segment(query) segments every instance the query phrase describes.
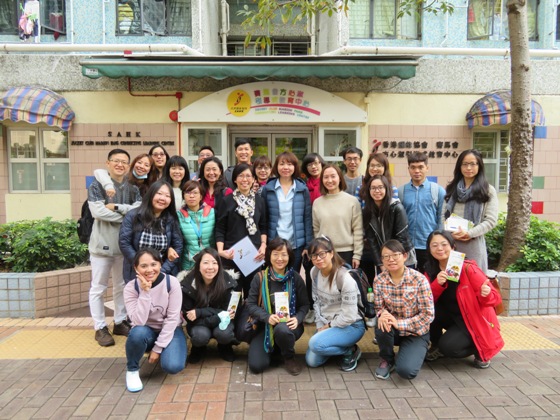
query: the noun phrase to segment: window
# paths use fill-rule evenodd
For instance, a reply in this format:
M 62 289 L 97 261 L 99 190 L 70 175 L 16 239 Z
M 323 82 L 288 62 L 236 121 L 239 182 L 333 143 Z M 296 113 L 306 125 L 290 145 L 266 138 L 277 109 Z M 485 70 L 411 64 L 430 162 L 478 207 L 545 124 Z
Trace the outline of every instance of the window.
M 502 130 L 497 132 L 475 132 L 473 135 L 473 147 L 481 152 L 484 162 L 485 170 L 485 174 L 489 183 L 494 186 L 498 192 L 507 192 L 509 183 L 509 158 L 507 150 L 510 142 L 508 130 Z
M 234 40 L 236 39 L 228 40 L 227 46 L 228 56 L 268 56 L 272 55 L 277 56 L 287 56 L 308 55 L 311 47 L 309 39 L 301 39 L 296 38 L 292 39 L 284 38 L 273 38 L 271 40 L 271 44 L 266 46 L 264 49 L 252 43 L 246 46 L 244 40 Z
M 8 132 L 10 187 L 10 192 L 66 192 L 70 190 L 68 139 L 67 132 L 57 131 L 50 129 L 20 129 L 10 128 Z
M 343 165 L 343 158 L 340 153 L 350 146 L 357 146 L 360 138 L 360 129 L 356 127 L 342 128 L 319 127 L 319 149 L 318 153 L 324 158 L 325 162 L 339 165 L 342 169 Z
M 507 0 L 469 0 L 468 13 L 468 40 L 474 40 L 478 39 L 505 40 L 509 39 L 509 34 L 507 12 Z M 527 19 L 529 40 L 533 41 L 538 40 L 538 10 L 539 0 L 528 0 L 527 7 Z
M 559 4 L 556 10 L 556 41 L 560 41 L 560 4 Z
M 420 27 L 420 11 L 413 13 L 409 16 L 405 14 L 402 18 L 397 19 L 397 13 L 399 12 L 400 0 L 356 0 L 350 7 L 350 38 L 396 39 L 419 39 L 421 34 Z
M 28 10 L 33 10 L 34 6 L 30 3 L 35 3 L 39 10 L 39 19 L 41 27 L 41 34 L 53 34 L 56 36 L 66 33 L 66 0 L 42 0 L 39 2 L 28 2 Z M 0 2 L 0 34 L 17 34 L 19 30 L 18 25 L 20 17 L 25 4 L 25 0 L 4 0 Z
M 142 34 L 167 36 L 174 35 L 191 35 L 191 0 L 117 0 L 117 35 L 144 35 Z

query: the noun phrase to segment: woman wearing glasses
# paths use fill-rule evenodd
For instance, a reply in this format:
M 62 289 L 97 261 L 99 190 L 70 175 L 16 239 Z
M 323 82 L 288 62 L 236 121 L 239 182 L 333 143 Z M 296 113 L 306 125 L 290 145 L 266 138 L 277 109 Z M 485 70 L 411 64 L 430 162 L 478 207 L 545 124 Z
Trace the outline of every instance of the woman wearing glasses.
M 377 378 L 386 380 L 390 378 L 390 373 L 395 369 L 399 376 L 405 379 L 412 379 L 416 377 L 424 361 L 430 339 L 430 324 L 434 318 L 434 308 L 432 294 L 428 280 L 420 273 L 405 266 L 407 254 L 401 242 L 395 239 L 391 239 L 384 244 L 381 250 L 381 259 L 385 269 L 374 279 L 374 304 L 378 320 L 375 335 L 380 352 L 380 363 L 374 373 Z M 394 351 L 394 346 L 400 346 L 397 356 Z
M 233 193 L 224 197 L 221 206 L 217 208 L 215 236 L 216 242 L 216 247 L 226 269 L 235 269 L 239 271 L 233 260 L 234 256 L 234 250 L 232 246 L 245 237 L 249 238 L 257 250 L 256 261 L 262 262 L 265 256 L 267 237 L 266 208 L 263 198 L 256 194 L 253 189 L 254 175 L 251 167 L 247 164 L 239 164 L 234 167 L 232 174 L 232 179 L 236 187 Z M 247 298 L 249 292 L 251 280 L 258 271 L 258 269 L 246 276 L 241 273 L 238 281 L 239 287 L 243 289 L 244 297 Z
M 384 176 L 392 186 L 391 191 L 391 197 L 398 200 L 398 188 L 393 185 L 392 179 L 389 166 L 389 162 L 384 153 L 374 153 L 369 155 L 367 162 L 367 170 L 363 180 L 359 194 L 362 203 L 369 194 L 369 192 L 365 186 L 369 182 L 371 178 L 377 175 L 380 176 Z
M 215 248 L 215 240 L 214 236 L 215 222 L 215 216 L 214 209 L 203 202 L 204 190 L 198 181 L 187 181 L 183 187 L 183 196 L 185 204 L 177 213 L 180 227 L 184 240 L 183 252 L 181 258 L 181 264 L 182 270 L 191 270 L 195 264 L 194 257 L 201 251 L 206 248 Z
M 163 176 L 163 172 L 165 165 L 169 159 L 169 155 L 163 146 L 158 143 L 150 148 L 148 153 L 154 161 L 158 176 L 158 179 Z
M 342 355 L 341 370 L 346 371 L 351 371 L 355 369 L 362 352 L 357 344 L 365 332 L 365 325 L 358 310 L 359 289 L 356 283 L 344 266 L 344 260 L 338 255 L 330 239 L 323 236 L 313 240 L 308 248 L 314 267 L 311 271 L 311 276 L 317 332 L 310 338 L 306 355 L 306 361 L 309 367 L 317 367 L 323 365 L 332 356 Z
M 481 369 L 489 368 L 491 358 L 499 352 L 504 345 L 503 339 L 500 332 L 500 326 L 494 307 L 501 302 L 501 296 L 491 285 L 486 275 L 482 272 L 474 261 L 465 261 L 462 268 L 458 282 L 449 280 L 445 271 L 451 251 L 455 248 L 456 241 L 448 231 L 433 231 L 427 239 L 427 248 L 429 252 L 425 268 L 430 281 L 435 303 L 435 318 L 430 327 L 430 336 L 431 346 L 425 360 L 433 361 L 441 357 L 462 358 L 474 355 L 474 366 Z
M 367 268 L 372 268 L 375 272 L 369 279 L 373 279 L 374 276 L 382 271 L 383 262 L 381 259 L 381 249 L 384 243 L 391 239 L 396 239 L 402 244 L 409 257 L 404 265 L 410 266 L 414 266 L 416 262 L 414 254 L 414 248 L 408 232 L 408 221 L 405 209 L 399 200 L 395 199 L 390 196 L 391 186 L 389 181 L 385 176 L 375 175 L 368 180 L 364 187 L 368 192 L 364 197 L 364 203 L 363 216 L 365 236 L 368 244 L 365 248 L 371 253 L 367 256 L 373 263 Z
M 479 151 L 474 149 L 464 150 L 459 156 L 454 171 L 454 178 L 446 187 L 444 218 L 447 219 L 453 214 L 470 221 L 468 228 L 460 228 L 451 234 L 456 242 L 457 251 L 465 253 L 467 258 L 475 261 L 484 273 L 488 270 L 487 252 L 485 238 L 485 234 L 496 226 L 498 215 L 498 200 L 496 192 L 493 186 L 489 184 L 485 176 L 483 159 Z
M 319 154 L 315 153 L 308 153 L 303 159 L 301 167 L 301 171 L 305 175 L 306 179 L 306 184 L 310 193 L 311 205 L 318 198 L 321 196 L 320 183 L 320 177 L 322 169 L 325 164 L 324 160 Z

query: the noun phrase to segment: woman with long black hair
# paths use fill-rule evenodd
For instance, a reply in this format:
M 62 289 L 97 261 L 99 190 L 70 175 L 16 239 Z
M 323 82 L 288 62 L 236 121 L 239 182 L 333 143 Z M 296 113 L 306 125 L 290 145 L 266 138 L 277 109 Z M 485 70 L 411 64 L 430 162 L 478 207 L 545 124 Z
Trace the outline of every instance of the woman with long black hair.
M 468 220 L 473 224 L 466 230 L 461 229 L 451 234 L 456 242 L 457 251 L 464 253 L 468 259 L 475 260 L 482 271 L 486 272 L 488 268 L 487 249 L 484 235 L 496 226 L 498 215 L 498 200 L 496 191 L 493 186 L 489 184 L 485 176 L 483 159 L 479 151 L 475 149 L 470 149 L 462 152 L 459 156 L 455 166 L 453 179 L 446 187 L 444 214 L 445 220 L 453 214 Z
M 167 274 L 176 275 L 179 270 L 179 259 L 183 246 L 183 237 L 179 227 L 172 188 L 169 183 L 160 180 L 151 185 L 143 199 L 139 208 L 129 211 L 123 220 L 119 236 L 119 246 L 124 257 L 123 268 L 123 274 L 125 282 L 135 278 L 133 263 L 136 253 L 143 248 L 151 248 L 160 252 L 163 263 L 160 271 Z
M 219 313 L 227 311 L 232 292 L 238 284 L 228 271 L 224 271 L 219 255 L 216 250 L 211 248 L 205 248 L 194 257 L 195 265 L 182 281 L 183 299 L 182 310 L 187 323 L 187 331 L 191 339 L 192 348 L 189 357 L 189 363 L 197 363 L 204 356 L 207 344 L 212 337 L 217 341 L 219 354 L 225 361 L 233 361 L 235 357 L 232 347 L 232 343 L 235 339 L 234 330 L 234 323 L 230 322 L 224 329 L 220 328 L 220 320 Z M 229 315 L 232 322 L 236 311 L 231 311 Z

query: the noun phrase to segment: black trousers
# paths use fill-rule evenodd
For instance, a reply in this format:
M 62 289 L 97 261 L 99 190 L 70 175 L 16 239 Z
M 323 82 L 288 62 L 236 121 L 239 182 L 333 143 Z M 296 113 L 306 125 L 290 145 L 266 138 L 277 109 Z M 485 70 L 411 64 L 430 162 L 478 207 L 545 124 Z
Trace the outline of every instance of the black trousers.
M 430 324 L 430 335 L 432 346 L 437 346 L 442 354 L 446 357 L 453 358 L 464 358 L 476 353 L 476 348 L 471 336 L 460 314 L 450 314 L 446 311 L 436 304 L 434 321 Z M 445 328 L 445 333 L 442 332 Z
M 286 323 L 279 323 L 273 327 L 273 331 L 275 347 L 274 352 L 279 351 L 283 359 L 295 357 L 295 343 L 302 335 L 304 331 L 304 327 L 302 323 L 294 330 L 289 329 Z M 266 352 L 264 348 L 265 329 L 263 328 L 250 343 L 248 355 L 248 363 L 250 370 L 254 373 L 258 373 L 262 372 L 270 366 L 271 354 Z

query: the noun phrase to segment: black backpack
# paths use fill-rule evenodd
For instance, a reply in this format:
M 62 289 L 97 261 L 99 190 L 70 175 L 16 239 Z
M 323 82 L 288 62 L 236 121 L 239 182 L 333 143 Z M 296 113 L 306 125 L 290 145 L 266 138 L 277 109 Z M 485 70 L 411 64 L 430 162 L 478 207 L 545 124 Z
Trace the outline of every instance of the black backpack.
M 92 231 L 94 220 L 91 212 L 89 207 L 87 199 L 82 206 L 81 212 L 81 216 L 78 220 L 77 225 L 77 231 L 80 242 L 88 245 Z

